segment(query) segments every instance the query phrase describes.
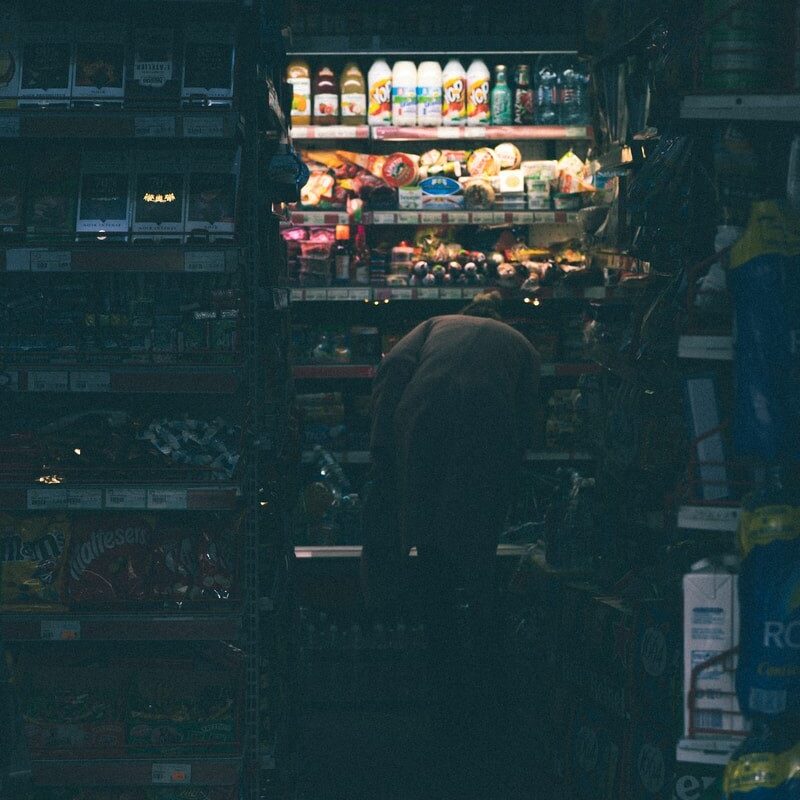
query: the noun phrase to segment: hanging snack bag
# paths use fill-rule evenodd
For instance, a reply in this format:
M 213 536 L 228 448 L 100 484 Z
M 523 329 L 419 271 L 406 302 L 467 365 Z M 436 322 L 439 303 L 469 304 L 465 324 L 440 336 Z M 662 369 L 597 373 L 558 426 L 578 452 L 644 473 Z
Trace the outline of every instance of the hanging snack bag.
M 37 606 L 56 606 L 61 604 L 64 562 L 69 540 L 69 520 L 61 515 L 0 515 L 0 605 L 4 607 Z
M 740 651 L 736 679 L 737 691 L 742 712 L 751 716 L 771 717 L 800 714 L 800 497 L 786 488 L 765 488 L 746 501 L 739 525 L 738 539 L 742 560 L 739 584 L 740 620 Z
M 145 599 L 147 580 L 150 568 L 152 546 L 156 533 L 154 517 L 143 515 L 114 515 L 93 515 L 80 520 L 75 524 L 70 544 L 66 578 L 67 600 L 70 605 L 134 602 Z

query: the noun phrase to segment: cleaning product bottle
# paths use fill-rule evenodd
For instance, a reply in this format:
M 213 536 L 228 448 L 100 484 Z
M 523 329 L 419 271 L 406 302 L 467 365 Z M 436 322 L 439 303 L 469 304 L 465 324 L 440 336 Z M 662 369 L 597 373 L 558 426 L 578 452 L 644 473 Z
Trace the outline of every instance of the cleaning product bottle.
M 495 70 L 495 84 L 491 91 L 491 122 L 495 125 L 508 125 L 512 124 L 513 118 L 513 102 L 512 93 L 508 84 L 506 67 L 503 65 L 496 65 Z
M 458 126 L 464 123 L 466 115 L 466 75 L 463 65 L 456 59 L 451 59 L 445 66 L 442 77 L 443 85 L 443 102 L 442 109 L 443 125 L 448 126 Z
M 392 70 L 384 59 L 379 59 L 373 63 L 368 73 L 369 99 L 368 121 L 370 126 L 378 126 L 391 125 L 392 119 Z
M 418 125 L 423 126 L 440 126 L 442 122 L 442 70 L 438 61 L 424 61 L 419 66 L 417 84 L 417 103 Z
M 288 64 L 287 71 L 287 82 L 293 87 L 293 94 L 290 118 L 292 125 L 310 125 L 312 117 L 311 110 L 311 78 L 309 65 L 305 60 L 295 59 Z
M 487 125 L 490 121 L 490 98 L 489 94 L 490 74 L 486 65 L 481 59 L 475 59 L 470 65 L 467 74 L 467 125 L 472 126 Z
M 316 71 L 313 86 L 313 98 L 314 102 L 313 115 L 314 125 L 334 125 L 339 123 L 339 104 L 338 87 L 335 72 L 329 64 L 321 64 Z
M 417 126 L 417 69 L 414 63 L 410 61 L 397 61 L 394 66 L 392 73 L 392 120 L 394 126 Z
M 340 86 L 341 99 L 340 100 L 342 125 L 365 125 L 367 120 L 366 93 L 366 87 L 362 71 L 356 63 L 351 62 L 346 64 L 341 75 Z

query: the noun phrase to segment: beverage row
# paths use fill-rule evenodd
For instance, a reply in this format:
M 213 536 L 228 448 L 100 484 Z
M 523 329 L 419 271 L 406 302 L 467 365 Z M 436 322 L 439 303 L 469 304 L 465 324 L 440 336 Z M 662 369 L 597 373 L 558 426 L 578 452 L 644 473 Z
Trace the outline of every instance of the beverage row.
M 184 25 L 155 26 L 144 20 L 105 19 L 80 20 L 74 24 L 22 20 L 12 4 L 0 2 L 0 108 L 14 108 L 18 106 L 66 106 L 125 105 L 147 107 L 176 107 L 180 103 L 193 106 L 230 106 L 233 98 L 235 59 L 235 31 L 232 23 L 207 24 L 188 22 Z
M 47 159 L 26 159 L 22 151 L 11 152 L 0 166 L 0 239 L 56 239 L 105 237 L 125 240 L 131 232 L 135 241 L 159 240 L 180 242 L 185 235 L 198 235 L 219 241 L 232 238 L 234 230 L 239 160 L 238 152 L 200 149 L 187 155 L 177 151 L 143 151 L 135 153 L 112 151 L 85 151 L 79 160 L 73 151 L 51 151 Z
M 306 60 L 295 59 L 287 67 L 287 79 L 293 90 L 291 121 L 296 125 L 393 125 L 398 126 L 576 124 L 589 123 L 588 72 L 572 57 L 557 58 L 544 53 L 538 60 L 533 72 L 528 64 L 518 64 L 511 77 L 505 64 L 495 64 L 493 86 L 490 70 L 482 59 L 474 59 L 467 70 L 458 59 L 450 59 L 443 69 L 438 61 L 424 61 L 418 65 L 408 60 L 396 61 L 392 68 L 384 59 L 376 60 L 369 69 L 366 80 L 360 65 L 348 62 L 338 76 L 331 63 L 319 63 L 313 71 Z

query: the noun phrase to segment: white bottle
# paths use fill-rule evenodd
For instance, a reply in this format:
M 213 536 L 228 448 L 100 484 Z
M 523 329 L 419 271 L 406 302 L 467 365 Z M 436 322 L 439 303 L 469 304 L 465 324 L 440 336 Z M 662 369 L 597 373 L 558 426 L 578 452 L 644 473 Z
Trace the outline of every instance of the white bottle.
M 442 122 L 442 70 L 438 61 L 424 61 L 419 66 L 417 84 L 417 103 L 418 125 L 423 126 L 440 126 Z
M 394 126 L 417 126 L 417 70 L 415 64 L 410 61 L 397 61 L 394 66 L 392 74 L 392 117 Z
M 464 124 L 466 117 L 466 72 L 461 62 L 456 59 L 451 59 L 445 66 L 442 77 L 443 87 L 443 95 L 442 110 L 443 124 L 447 126 L 458 126 Z
M 379 59 L 373 63 L 368 73 L 368 121 L 370 126 L 381 126 L 392 125 L 392 70 L 384 59 Z
M 490 121 L 490 73 L 485 63 L 479 59 L 475 59 L 470 65 L 467 74 L 467 126 L 488 125 Z

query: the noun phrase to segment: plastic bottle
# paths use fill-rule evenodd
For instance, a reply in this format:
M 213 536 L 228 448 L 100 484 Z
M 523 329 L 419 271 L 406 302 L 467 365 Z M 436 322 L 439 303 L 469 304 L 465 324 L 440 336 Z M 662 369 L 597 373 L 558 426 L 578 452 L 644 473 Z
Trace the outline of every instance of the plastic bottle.
M 399 61 L 394 64 L 392 75 L 392 121 L 394 126 L 417 126 L 417 69 L 414 63 L 410 61 Z
M 290 62 L 287 67 L 287 81 L 293 88 L 293 94 L 291 110 L 291 124 L 296 125 L 307 125 L 311 124 L 312 115 L 311 110 L 311 79 L 310 68 L 307 62 L 301 59 L 297 59 Z
M 505 65 L 495 65 L 495 84 L 491 91 L 491 121 L 493 125 L 508 125 L 512 124 L 513 118 L 513 96 L 507 80 L 507 71 Z
M 567 125 L 579 124 L 588 122 L 588 94 L 587 89 L 588 77 L 584 71 L 577 62 L 569 59 L 559 71 L 558 86 L 558 96 L 560 103 L 560 113 L 561 123 Z
M 339 104 L 338 87 L 335 72 L 329 64 L 321 64 L 316 71 L 313 84 L 313 98 L 314 102 L 313 115 L 314 125 L 333 125 L 339 123 Z
M 342 125 L 366 125 L 367 115 L 366 86 L 363 74 L 357 63 L 351 62 L 346 64 L 341 75 L 340 84 L 341 99 L 340 100 Z
M 536 69 L 535 76 L 536 110 L 536 124 L 547 125 L 559 124 L 558 100 L 558 77 L 551 56 L 545 54 L 539 57 Z
M 442 70 L 438 61 L 424 61 L 419 65 L 417 83 L 417 103 L 418 125 L 423 126 L 440 126 L 442 122 Z
M 489 94 L 490 74 L 486 65 L 481 59 L 475 59 L 471 64 L 467 73 L 467 124 L 471 126 L 486 125 L 490 123 L 490 98 Z
M 466 73 L 461 62 L 456 59 L 451 59 L 445 66 L 442 77 L 443 89 L 442 117 L 444 126 L 458 126 L 464 123 L 466 115 Z
M 381 59 L 374 62 L 368 73 L 369 95 L 368 117 L 369 125 L 374 126 L 392 125 L 392 70 L 385 60 Z
M 531 82 L 530 67 L 526 64 L 521 64 L 515 68 L 514 124 L 523 125 L 532 125 L 534 122 L 534 94 Z

